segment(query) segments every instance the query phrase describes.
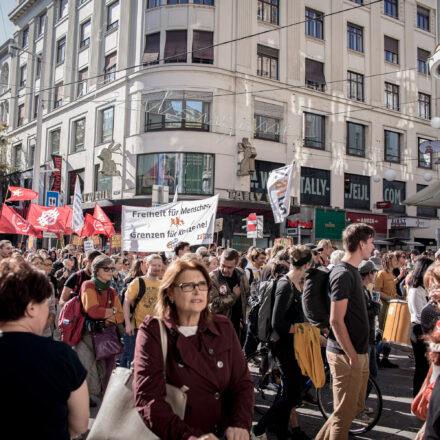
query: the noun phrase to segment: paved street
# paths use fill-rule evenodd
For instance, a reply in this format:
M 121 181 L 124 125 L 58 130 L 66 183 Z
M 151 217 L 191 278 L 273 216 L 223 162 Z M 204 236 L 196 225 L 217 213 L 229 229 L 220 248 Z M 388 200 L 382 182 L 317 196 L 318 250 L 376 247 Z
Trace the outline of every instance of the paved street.
M 382 393 L 383 401 L 383 408 L 381 417 L 378 423 L 373 430 L 365 434 L 357 436 L 358 439 L 414 439 L 416 433 L 423 423 L 411 414 L 410 407 L 412 400 L 412 377 L 414 369 L 414 363 L 405 352 L 396 352 L 394 349 L 389 359 L 399 365 L 400 369 L 380 369 L 377 381 Z M 317 406 L 307 404 L 299 409 L 299 420 L 303 430 L 313 438 L 317 433 L 323 424 L 324 420 Z M 256 397 L 257 405 L 266 405 L 257 392 Z M 276 440 L 275 435 L 268 435 L 269 440 Z M 256 414 L 256 420 L 260 417 Z

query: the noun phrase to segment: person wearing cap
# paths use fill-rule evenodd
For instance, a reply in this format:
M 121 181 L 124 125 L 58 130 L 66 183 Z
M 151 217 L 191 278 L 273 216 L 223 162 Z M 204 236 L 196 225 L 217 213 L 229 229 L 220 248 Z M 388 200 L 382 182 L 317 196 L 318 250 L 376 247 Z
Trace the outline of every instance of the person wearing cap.
M 323 239 L 318 242 L 317 247 L 317 252 L 321 253 L 319 254 L 320 259 L 320 264 L 324 266 L 328 266 L 330 262 L 330 257 L 332 253 L 333 253 L 335 249 L 333 248 L 331 240 L 325 239 Z
M 363 260 L 358 267 L 358 269 L 362 279 L 363 290 L 366 302 L 369 326 L 369 362 L 370 374 L 374 379 L 377 377 L 378 369 L 376 358 L 376 340 L 377 320 L 381 307 L 379 296 L 380 294 L 369 290 L 369 286 L 374 285 L 374 281 L 377 273 L 377 269 L 374 263 L 370 260 Z M 371 390 L 371 386 L 369 381 L 367 388 L 367 397 Z M 364 412 L 368 417 L 369 408 L 365 408 Z
M 317 267 L 321 265 L 320 260 L 318 249 L 316 245 L 312 243 L 306 243 L 305 246 L 309 248 L 312 253 L 313 262 L 315 267 Z

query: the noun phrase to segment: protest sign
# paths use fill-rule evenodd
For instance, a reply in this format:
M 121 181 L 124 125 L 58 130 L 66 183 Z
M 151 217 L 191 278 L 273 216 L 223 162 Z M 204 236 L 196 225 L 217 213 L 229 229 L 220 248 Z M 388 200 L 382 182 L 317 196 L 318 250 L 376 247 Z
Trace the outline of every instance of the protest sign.
M 277 169 L 270 172 L 267 183 L 267 190 L 273 213 L 275 223 L 281 223 L 289 215 L 290 209 L 291 182 L 293 170 L 293 164 Z
M 81 246 L 83 241 L 83 238 L 76 235 L 73 235 L 72 238 L 72 244 L 75 246 Z
M 95 249 L 94 248 L 94 244 L 92 240 L 85 240 L 83 243 L 84 248 L 84 252 Z
M 288 237 L 286 238 L 276 238 L 274 242 L 276 244 L 280 244 L 285 248 L 292 246 L 293 246 L 293 239 Z
M 122 241 L 122 247 L 123 251 L 146 252 L 171 251 L 178 241 L 185 241 L 193 245 L 212 244 L 214 236 L 214 229 L 218 200 L 218 195 L 206 199 L 191 201 L 184 201 L 162 205 L 158 207 L 147 208 L 128 206 L 122 206 L 122 225 L 121 229 Z
M 110 248 L 114 250 L 115 249 L 119 249 L 121 248 L 122 238 L 120 234 L 113 234 L 112 236 L 111 234 Z

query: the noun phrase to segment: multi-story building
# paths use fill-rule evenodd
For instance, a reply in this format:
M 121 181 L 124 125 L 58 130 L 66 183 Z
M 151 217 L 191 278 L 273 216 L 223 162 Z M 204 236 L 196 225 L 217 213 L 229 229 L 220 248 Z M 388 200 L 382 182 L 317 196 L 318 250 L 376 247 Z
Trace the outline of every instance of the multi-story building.
M 225 218 L 221 235 L 225 244 L 240 247 L 249 242 L 243 237 L 242 220 L 252 211 L 265 216 L 265 238 L 257 242 L 264 247 L 280 233 L 280 226 L 274 224 L 264 190 L 269 170 L 295 162 L 293 193 L 297 219 L 315 222 L 312 231 L 302 230 L 303 241 L 339 236 L 347 221 L 365 220 L 375 225 L 382 239 L 391 234 L 429 244 L 436 239 L 437 211 L 401 205 L 401 201 L 439 177 L 435 156 L 420 153 L 418 146 L 424 139 L 437 139 L 438 134 L 428 121 L 437 113 L 438 88 L 427 67 L 427 60 L 436 45 L 436 0 L 385 0 L 380 2 L 339 0 L 20 0 L 8 17 L 18 27 L 13 39 L 22 50 L 17 50 L 10 67 L 10 125 L 15 141 L 10 152 L 12 162 L 23 171 L 22 178 L 29 186 L 34 165 L 49 171 L 54 156 L 61 173 L 61 199 L 70 204 L 76 176 L 80 177 L 87 210 L 97 199 L 118 226 L 122 204 L 150 205 L 153 184 L 168 185 L 172 195 L 177 184 L 180 200 L 220 194 L 218 217 Z M 240 176 L 240 161 L 250 152 L 239 147 L 245 137 L 256 151 L 254 174 Z M 42 106 L 41 157 L 34 157 L 38 107 Z M 40 193 L 51 188 L 50 172 L 41 173 Z M 405 217 L 392 223 L 393 228 L 406 224 L 406 229 L 387 231 L 387 218 Z M 382 211 L 374 208 L 377 201 L 391 201 L 391 207 Z

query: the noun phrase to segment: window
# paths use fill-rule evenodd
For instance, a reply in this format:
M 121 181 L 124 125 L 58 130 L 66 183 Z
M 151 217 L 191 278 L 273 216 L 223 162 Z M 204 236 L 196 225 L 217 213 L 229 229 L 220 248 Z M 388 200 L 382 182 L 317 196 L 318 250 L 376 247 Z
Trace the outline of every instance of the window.
M 422 49 L 421 48 L 417 48 L 417 66 L 418 72 L 423 74 L 428 75 L 429 73 L 428 59 L 430 55 L 430 52 Z
M 257 15 L 258 19 L 263 21 L 269 23 L 277 25 L 279 24 L 279 0 L 258 0 L 258 10 Z
M 18 111 L 17 126 L 19 127 L 23 125 L 24 121 L 24 104 L 20 104 L 18 107 Z
M 386 82 L 385 83 L 385 103 L 387 108 L 390 109 L 398 111 L 400 110 L 399 95 L 399 86 Z
M 214 0 L 194 0 L 194 4 L 202 4 L 207 5 L 214 6 Z
M 430 19 L 430 13 L 429 9 L 424 8 L 418 5 L 417 6 L 417 27 L 421 29 L 429 32 L 430 28 L 429 17 Z
M 429 151 L 424 153 L 420 151 L 420 145 L 424 142 L 426 142 L 430 140 L 428 139 L 418 137 L 418 166 L 419 168 L 432 169 L 432 152 L 430 149 Z
M 67 15 L 68 4 L 68 0 L 58 0 L 58 20 L 60 20 L 65 16 Z
M 401 134 L 393 131 L 385 130 L 384 134 L 385 136 L 384 159 L 385 161 L 390 162 L 400 163 L 400 144 Z
M 34 98 L 34 105 L 33 114 L 33 118 L 36 119 L 38 115 L 39 99 L 39 95 L 35 95 Z
M 36 74 L 36 79 L 40 78 L 41 74 L 41 67 L 42 59 L 42 55 L 41 53 L 37 55 L 36 60 L 36 71 L 35 76 Z
M 105 109 L 104 109 L 99 112 L 99 130 L 100 128 L 99 137 L 99 143 L 104 143 L 111 142 L 113 139 L 114 114 L 114 107 L 110 107 Z
M 25 64 L 24 66 L 20 66 L 19 75 L 19 83 L 20 87 L 25 87 L 26 85 L 27 67 Z
M 177 4 L 188 4 L 188 0 L 168 0 L 168 4 L 170 5 Z
M 384 14 L 397 19 L 398 17 L 398 0 L 384 0 Z
M 147 7 L 148 9 L 153 8 L 160 6 L 161 6 L 161 0 L 148 0 L 148 5 Z
M 108 191 L 111 195 L 112 189 L 112 176 L 106 176 L 102 174 L 103 173 L 99 171 L 100 165 L 98 164 L 96 165 L 95 166 L 95 175 L 94 184 L 95 192 L 104 191 Z
M 88 68 L 85 68 L 78 72 L 78 84 L 77 97 L 79 97 L 83 96 L 87 94 L 87 86 L 88 72 Z
M 192 62 L 195 63 L 213 64 L 214 55 L 213 40 L 213 32 L 201 31 L 194 30 L 193 33 L 193 45 Z
M 278 78 L 278 50 L 267 46 L 257 45 L 257 75 L 277 80 Z
M 73 152 L 77 152 L 83 150 L 84 150 L 84 142 L 85 124 L 86 120 L 87 119 L 83 118 L 73 122 Z
M 363 4 L 363 0 L 351 0 L 352 2 L 362 5 Z
M 34 163 L 35 149 L 35 142 L 36 144 L 35 138 L 34 138 L 29 141 L 28 156 L 28 168 L 33 167 Z
M 325 86 L 324 63 L 319 62 L 311 59 L 306 58 L 305 73 L 305 82 L 307 87 L 323 92 L 325 91 Z
M 58 108 L 58 107 L 62 106 L 63 94 L 62 92 L 63 88 L 63 82 L 61 82 L 55 85 L 54 98 L 54 108 Z
M 306 112 L 304 114 L 304 146 L 310 148 L 325 150 L 325 116 L 320 115 Z
M 426 217 L 431 217 L 436 218 L 437 216 L 437 209 L 435 208 L 430 208 L 421 206 L 417 206 L 417 216 Z M 428 185 L 418 184 L 416 186 L 416 191 L 418 192 L 428 187 Z
M 76 178 L 78 177 L 81 193 L 83 193 L 84 189 L 85 169 L 83 168 L 84 169 L 79 169 L 74 171 L 70 171 L 69 174 L 69 186 L 68 195 L 68 199 L 72 204 L 75 191 Z
M 360 52 L 363 52 L 363 28 L 357 26 L 349 23 L 347 25 L 347 47 L 352 50 Z
M 168 185 L 170 194 L 175 194 L 175 188 L 176 182 L 178 186 L 177 190 L 179 194 L 204 195 L 209 195 L 213 194 L 214 188 L 214 154 L 192 153 L 157 153 L 155 154 L 143 154 L 137 156 L 136 179 L 136 195 L 148 195 L 152 194 L 152 186 L 156 184 Z
M 364 75 L 355 72 L 349 71 L 347 73 L 347 79 L 348 95 L 349 99 L 354 99 L 360 101 L 364 101 Z
M 57 41 L 56 56 L 56 63 L 59 64 L 65 61 L 65 51 L 66 39 L 67 38 L 63 37 L 61 39 Z
M 90 43 L 91 20 L 87 20 L 87 21 L 80 25 L 80 48 L 88 47 Z
M 351 122 L 347 122 L 347 137 L 346 154 L 361 157 L 365 157 L 365 126 L 360 124 Z
M 109 30 L 117 28 L 118 26 L 120 14 L 120 8 L 119 1 L 116 1 L 108 6 L 107 9 L 107 30 Z
M 260 139 L 270 140 L 274 141 L 279 142 L 280 138 L 280 120 L 266 116 L 254 114 L 254 137 Z
M 183 130 L 192 130 L 209 131 L 210 107 L 212 100 L 212 94 L 200 92 L 192 92 L 174 91 L 170 95 L 158 94 L 157 96 L 153 95 L 146 103 L 146 108 L 145 131 L 174 129 Z
M 307 8 L 305 10 L 305 34 L 320 39 L 324 39 L 324 24 L 322 14 L 323 13 Z
M 146 35 L 146 39 L 143 57 L 142 58 L 142 63 L 145 65 L 151 65 L 159 63 L 160 43 L 160 32 L 148 35 Z
M 29 40 L 29 27 L 27 27 L 23 29 L 22 34 L 21 46 L 22 48 L 26 48 L 28 46 Z
M 419 91 L 418 96 L 418 109 L 419 117 L 422 118 L 427 119 L 431 119 L 431 96 L 427 94 L 421 93 Z
M 117 53 L 116 51 L 106 56 L 105 55 L 104 72 L 104 83 L 108 83 L 114 81 L 116 77 L 116 67 L 117 57 Z
M 396 64 L 399 64 L 398 49 L 399 44 L 398 40 L 395 39 L 387 36 L 384 36 L 384 51 L 385 61 Z
M 49 132 L 49 154 L 58 154 L 60 150 L 60 135 L 61 129 L 57 129 Z
M 166 31 L 166 40 L 164 56 L 166 63 L 187 62 L 187 30 L 178 30 L 176 31 Z
M 44 28 L 46 20 L 46 12 L 45 12 L 39 16 L 38 19 L 38 36 L 41 36 L 44 32 Z
M 12 151 L 12 167 L 15 168 L 19 168 L 21 164 L 21 144 L 13 146 Z

